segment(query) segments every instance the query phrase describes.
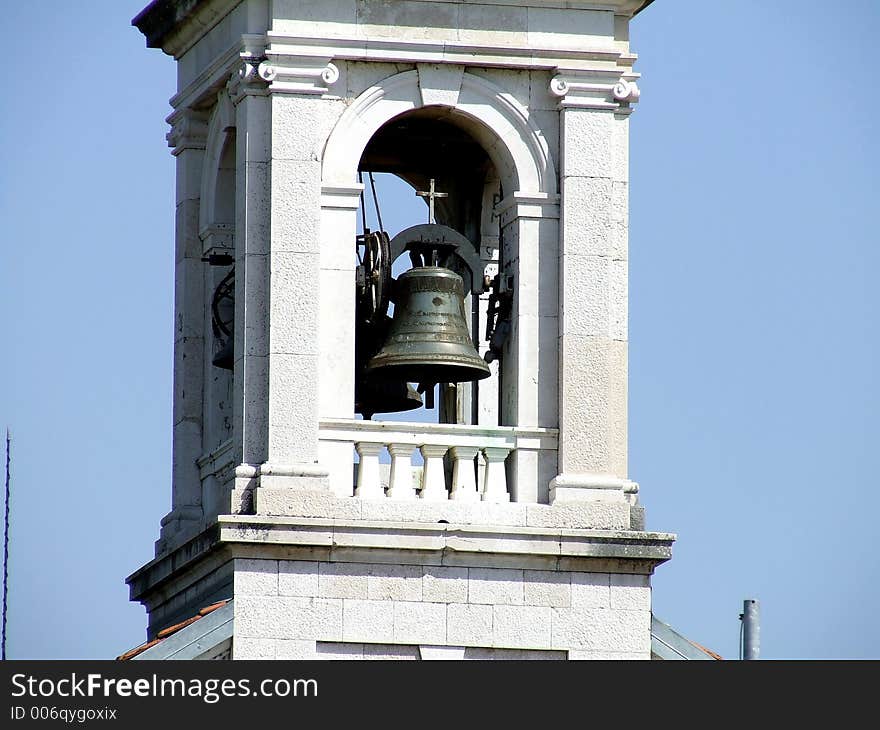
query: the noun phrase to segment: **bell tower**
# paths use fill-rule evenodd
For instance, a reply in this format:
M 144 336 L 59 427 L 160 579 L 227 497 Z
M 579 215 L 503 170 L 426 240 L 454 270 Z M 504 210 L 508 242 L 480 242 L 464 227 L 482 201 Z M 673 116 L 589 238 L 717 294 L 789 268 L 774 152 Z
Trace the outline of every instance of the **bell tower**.
M 220 599 L 232 600 L 229 636 L 232 658 L 650 658 L 651 575 L 670 556 L 674 535 L 646 531 L 638 486 L 627 474 L 627 211 L 629 118 L 640 95 L 627 28 L 650 0 L 560 3 L 547 0 L 154 0 L 132 21 L 152 47 L 172 56 L 179 70 L 168 139 L 177 162 L 174 441 L 171 510 L 162 520 L 154 559 L 127 578 L 132 595 L 148 612 L 147 639 Z M 397 231 L 367 226 L 362 212 L 375 173 L 399 176 L 425 203 L 424 221 Z

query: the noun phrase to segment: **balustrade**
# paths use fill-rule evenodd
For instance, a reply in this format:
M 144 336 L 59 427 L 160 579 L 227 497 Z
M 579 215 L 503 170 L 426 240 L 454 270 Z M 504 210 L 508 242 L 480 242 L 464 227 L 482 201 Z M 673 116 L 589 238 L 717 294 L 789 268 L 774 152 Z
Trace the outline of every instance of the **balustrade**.
M 355 497 L 367 500 L 375 499 L 479 502 L 511 502 L 510 477 L 512 457 L 517 451 L 548 452 L 555 458 L 557 429 L 470 426 L 422 423 L 399 423 L 336 419 L 321 421 L 320 440 L 329 456 L 331 476 L 338 494 L 351 496 L 351 481 Z M 358 455 L 353 474 L 340 461 L 346 445 Z

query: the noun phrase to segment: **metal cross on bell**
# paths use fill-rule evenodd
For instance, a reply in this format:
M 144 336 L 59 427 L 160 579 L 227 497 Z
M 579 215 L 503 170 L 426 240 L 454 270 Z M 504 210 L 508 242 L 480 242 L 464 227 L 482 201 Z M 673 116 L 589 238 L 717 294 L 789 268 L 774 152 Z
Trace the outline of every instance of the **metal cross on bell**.
M 430 178 L 428 191 L 416 191 L 416 195 L 427 199 L 429 207 L 428 222 L 430 224 L 436 223 L 435 216 L 435 206 L 434 202 L 436 198 L 446 198 L 450 194 L 442 192 L 437 192 L 435 189 L 435 178 Z

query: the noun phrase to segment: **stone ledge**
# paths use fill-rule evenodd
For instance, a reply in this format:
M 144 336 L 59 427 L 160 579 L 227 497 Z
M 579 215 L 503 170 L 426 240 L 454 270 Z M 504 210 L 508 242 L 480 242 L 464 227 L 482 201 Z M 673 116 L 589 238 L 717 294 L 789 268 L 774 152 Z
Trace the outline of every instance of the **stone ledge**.
M 642 574 L 651 575 L 657 566 L 670 559 L 674 534 L 638 531 L 433 523 L 242 515 L 225 515 L 213 526 L 172 552 L 155 558 L 127 578 L 132 599 L 149 604 L 158 591 L 167 596 L 175 593 L 175 586 L 189 585 L 194 577 L 217 569 L 220 565 L 234 558 L 249 558 L 461 567 L 511 568 L 535 570 Z
M 433 502 L 423 500 L 401 501 L 385 498 L 370 500 L 351 497 L 339 497 L 331 493 L 322 491 L 259 487 L 255 492 L 256 513 L 259 520 L 286 517 L 343 520 L 459 524 L 466 525 L 553 528 L 567 528 L 629 531 L 633 526 L 632 504 L 623 500 L 616 502 L 602 500 L 567 502 L 555 505 L 520 503 L 463 502 L 452 500 Z

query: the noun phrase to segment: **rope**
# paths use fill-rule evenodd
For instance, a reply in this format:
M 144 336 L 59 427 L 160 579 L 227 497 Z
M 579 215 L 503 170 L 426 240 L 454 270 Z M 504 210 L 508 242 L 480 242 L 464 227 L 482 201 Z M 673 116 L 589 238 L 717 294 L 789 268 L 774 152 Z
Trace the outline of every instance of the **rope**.
M 370 171 L 369 175 L 373 197 L 374 206 L 378 222 L 379 230 L 384 232 L 384 227 L 382 221 L 381 214 L 379 208 L 378 199 L 376 191 L 375 184 L 372 171 Z

